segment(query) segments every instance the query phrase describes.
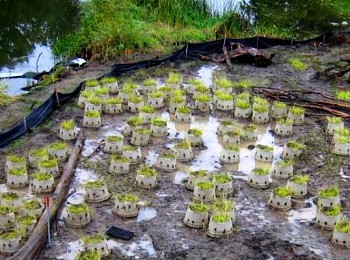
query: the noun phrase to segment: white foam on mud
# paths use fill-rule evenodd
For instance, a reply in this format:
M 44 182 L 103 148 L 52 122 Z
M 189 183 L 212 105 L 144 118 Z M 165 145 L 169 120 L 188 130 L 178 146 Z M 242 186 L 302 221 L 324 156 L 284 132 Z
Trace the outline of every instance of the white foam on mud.
M 212 85 L 213 79 L 213 71 L 219 66 L 215 65 L 203 65 L 198 71 L 198 76 L 197 78 L 204 82 L 208 87 Z
M 308 203 L 312 206 L 310 207 L 292 210 L 289 211 L 288 220 L 288 221 L 293 223 L 298 222 L 304 222 L 311 221 L 316 218 L 316 215 L 317 207 L 313 202 L 314 197 L 312 197 L 308 199 L 303 202 Z
M 145 163 L 149 166 L 153 166 L 156 162 L 157 159 L 159 155 L 156 151 L 152 150 L 149 150 L 147 156 L 145 158 Z
M 342 168 L 341 167 L 339 174 L 343 179 L 350 179 L 350 176 L 349 175 L 345 175 L 344 173 L 344 169 Z
M 139 213 L 137 218 L 137 222 L 146 221 L 155 218 L 157 215 L 157 210 L 153 208 L 149 207 L 146 207 L 141 209 L 140 208 Z
M 187 178 L 188 178 L 188 174 L 184 172 L 178 171 L 176 172 L 175 173 L 175 174 L 173 182 L 175 184 L 182 184 L 183 181 Z

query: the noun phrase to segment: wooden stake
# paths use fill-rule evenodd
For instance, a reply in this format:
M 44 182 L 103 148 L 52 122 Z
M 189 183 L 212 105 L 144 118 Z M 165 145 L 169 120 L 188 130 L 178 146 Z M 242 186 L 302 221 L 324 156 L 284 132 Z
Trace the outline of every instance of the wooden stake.
M 59 108 L 60 106 L 59 97 L 57 91 L 55 87 L 54 91 L 56 98 L 56 102 L 58 106 Z

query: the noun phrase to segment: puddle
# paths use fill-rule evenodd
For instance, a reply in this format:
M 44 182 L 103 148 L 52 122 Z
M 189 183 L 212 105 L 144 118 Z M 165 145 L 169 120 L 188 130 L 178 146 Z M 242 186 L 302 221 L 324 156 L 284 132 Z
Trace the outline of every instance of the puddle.
M 86 139 L 84 143 L 83 149 L 82 151 L 82 155 L 83 157 L 87 157 L 91 155 L 94 151 L 100 144 L 100 141 L 95 139 Z
M 132 244 L 124 244 L 116 241 L 112 239 L 108 240 L 107 244 L 110 249 L 115 248 L 119 250 L 125 255 L 129 257 L 133 257 L 133 259 L 144 259 L 144 257 L 139 255 L 145 253 L 149 256 L 147 257 L 156 258 L 157 256 L 152 240 L 149 235 L 145 234 L 136 241 L 131 243 Z
M 159 155 L 156 151 L 150 150 L 149 149 L 147 156 L 145 158 L 145 163 L 150 166 L 154 165 L 155 164 L 157 159 Z
M 75 172 L 74 181 L 75 182 L 80 184 L 89 181 L 98 180 L 99 178 L 97 174 L 90 170 L 79 168 L 77 168 Z
M 153 208 L 149 207 L 146 207 L 139 210 L 139 214 L 137 218 L 137 222 L 146 221 L 150 220 L 156 217 L 157 215 L 157 210 Z
M 213 71 L 219 66 L 213 65 L 215 66 L 209 65 L 204 65 L 206 66 L 202 66 L 198 71 L 198 78 L 205 83 L 208 87 L 212 85 L 213 79 Z
M 173 182 L 175 184 L 182 184 L 183 180 L 187 178 L 188 178 L 188 174 L 184 172 L 177 171 L 176 173 L 175 171 L 175 174 Z
M 68 242 L 66 245 L 66 253 L 63 254 L 58 256 L 57 259 L 71 260 L 75 260 L 76 259 L 76 255 L 81 251 L 83 251 L 84 247 L 81 241 L 80 240 L 76 240 L 78 241 Z M 55 244 L 55 242 L 57 243 L 59 241 L 54 241 Z
M 288 221 L 294 223 L 296 222 L 303 223 L 310 221 L 311 221 L 316 218 L 316 216 L 317 206 L 313 203 L 313 199 L 316 197 L 312 197 L 308 199 L 303 202 L 311 206 L 309 207 L 299 209 L 291 210 L 289 212 Z

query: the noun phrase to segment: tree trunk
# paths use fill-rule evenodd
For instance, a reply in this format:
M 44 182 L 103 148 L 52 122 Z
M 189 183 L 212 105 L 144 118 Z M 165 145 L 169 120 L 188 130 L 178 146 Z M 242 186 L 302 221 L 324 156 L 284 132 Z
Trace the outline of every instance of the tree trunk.
M 65 167 L 64 168 L 63 173 L 57 186 L 52 196 L 52 204 L 50 210 L 50 223 L 53 223 L 56 217 L 58 211 L 61 205 L 64 201 L 75 169 L 76 167 L 83 144 L 84 136 L 83 130 L 81 130 L 79 135 L 77 139 L 72 153 Z M 44 245 L 46 241 L 47 237 L 47 210 L 46 208 L 39 220 L 36 227 L 23 246 L 12 257 L 8 258 L 12 260 L 23 259 L 36 259 L 40 251 Z

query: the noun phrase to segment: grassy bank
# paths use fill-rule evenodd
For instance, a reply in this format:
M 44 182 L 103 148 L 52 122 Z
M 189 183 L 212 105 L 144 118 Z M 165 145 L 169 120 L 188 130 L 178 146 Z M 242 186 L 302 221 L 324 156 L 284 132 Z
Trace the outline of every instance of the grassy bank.
M 295 0 L 289 7 L 284 4 L 289 1 L 276 0 L 271 8 L 271 1 L 266 0 L 258 1 L 251 0 L 249 5 L 243 4 L 240 10 L 231 6 L 226 6 L 227 10 L 223 15 L 213 14 L 205 0 L 90 0 L 82 2 L 81 15 L 81 26 L 76 32 L 55 42 L 54 51 L 56 55 L 63 56 L 87 55 L 96 60 L 113 59 L 123 54 L 130 55 L 136 52 L 148 52 L 167 53 L 175 46 L 189 42 L 197 42 L 225 37 L 244 37 L 256 35 L 269 36 L 279 38 L 289 38 L 294 37 L 300 28 L 315 26 L 324 29 L 324 25 L 328 25 L 330 20 L 339 18 L 350 17 L 350 4 L 345 0 L 338 0 L 306 1 Z M 313 16 L 308 15 L 309 9 L 315 11 Z M 291 16 L 289 11 L 293 11 Z

